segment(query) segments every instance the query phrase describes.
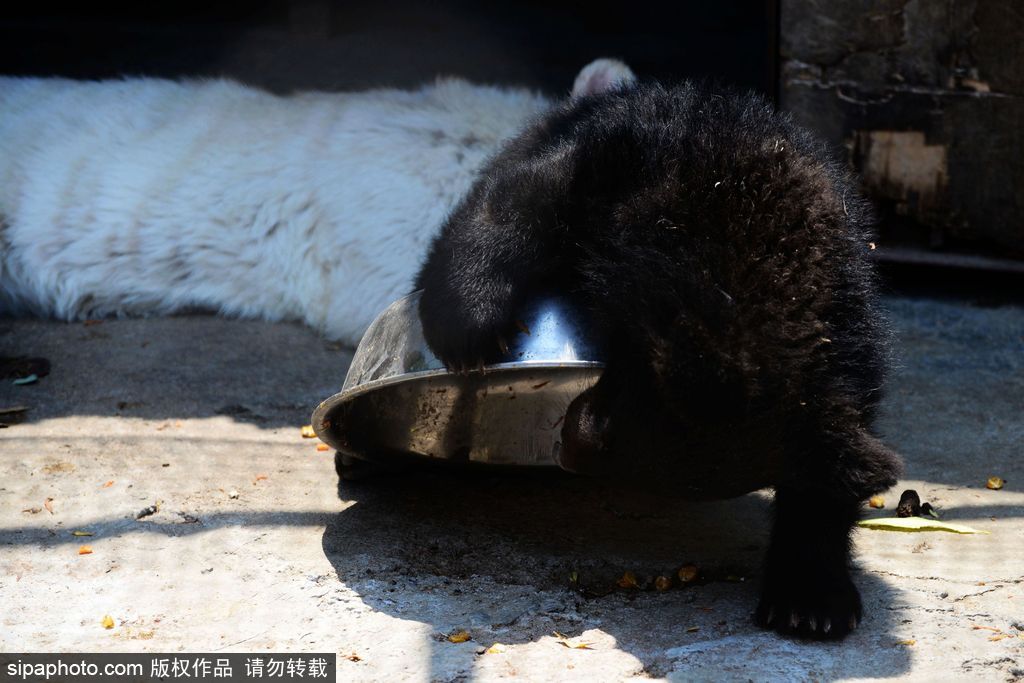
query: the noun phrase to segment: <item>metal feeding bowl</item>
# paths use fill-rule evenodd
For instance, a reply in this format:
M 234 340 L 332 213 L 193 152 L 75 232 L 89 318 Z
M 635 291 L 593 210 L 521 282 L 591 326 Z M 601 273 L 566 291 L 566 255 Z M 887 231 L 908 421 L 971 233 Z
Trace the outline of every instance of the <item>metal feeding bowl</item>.
M 358 345 L 341 391 L 321 403 L 313 413 L 312 424 L 319 438 L 345 455 L 378 462 L 430 461 L 456 464 L 554 466 L 565 412 L 573 399 L 596 382 L 603 368 L 598 351 L 585 338 L 579 314 L 563 299 L 551 298 L 535 301 L 521 313 L 522 330 L 511 342 L 506 360 L 466 374 L 449 373 L 425 344 L 418 313 L 420 291 L 394 302 L 374 320 Z

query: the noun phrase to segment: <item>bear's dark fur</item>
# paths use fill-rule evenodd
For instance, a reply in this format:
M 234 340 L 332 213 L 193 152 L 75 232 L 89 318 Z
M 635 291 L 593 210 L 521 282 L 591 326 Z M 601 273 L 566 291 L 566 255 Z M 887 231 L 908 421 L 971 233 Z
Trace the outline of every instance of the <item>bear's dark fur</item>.
M 529 298 L 551 289 L 576 298 L 607 351 L 605 372 L 598 383 L 571 404 L 563 427 L 561 465 L 569 470 L 671 489 L 692 497 L 728 497 L 771 485 L 775 490 L 775 520 L 756 620 L 764 626 L 809 637 L 837 638 L 854 628 L 861 615 L 860 599 L 848 573 L 850 532 L 864 498 L 896 484 L 899 460 L 869 432 L 888 355 L 886 326 L 877 308 L 873 270 L 868 258 L 870 213 L 846 171 L 829 158 L 822 145 L 759 97 L 690 83 L 669 89 L 655 84 L 632 86 L 567 102 L 528 128 L 489 163 L 434 242 L 416 283 L 424 290 L 420 311 L 427 343 L 449 367 L 465 369 L 499 358 L 505 340 L 515 333 L 514 312 Z

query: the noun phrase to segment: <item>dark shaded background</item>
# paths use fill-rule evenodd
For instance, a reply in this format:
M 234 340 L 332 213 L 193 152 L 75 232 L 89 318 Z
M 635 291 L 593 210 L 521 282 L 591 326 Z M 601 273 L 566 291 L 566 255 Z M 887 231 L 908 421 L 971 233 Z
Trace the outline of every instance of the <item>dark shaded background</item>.
M 527 84 L 553 93 L 566 92 L 582 65 L 599 56 L 619 56 L 644 76 L 670 80 L 705 75 L 771 93 L 774 85 L 774 1 L 697 3 L 531 2 L 447 0 L 427 3 L 402 0 L 359 2 L 260 0 L 248 3 L 178 3 L 121 9 L 95 8 L 91 4 L 60 12 L 25 9 L 5 12 L 0 29 L 0 68 L 7 73 L 99 78 L 128 74 L 166 76 L 227 75 L 280 92 L 303 88 L 350 89 L 383 86 L 410 87 L 446 73 L 484 82 Z

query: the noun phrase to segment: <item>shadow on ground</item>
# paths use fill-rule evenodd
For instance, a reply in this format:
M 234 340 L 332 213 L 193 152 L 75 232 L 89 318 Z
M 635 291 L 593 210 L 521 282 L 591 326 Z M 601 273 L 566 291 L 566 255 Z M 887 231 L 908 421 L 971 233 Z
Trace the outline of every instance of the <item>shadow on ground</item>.
M 696 503 L 612 489 L 591 482 L 554 475 L 512 477 L 420 473 L 339 485 L 340 498 L 353 504 L 329 521 L 322 545 L 340 580 L 377 611 L 430 625 L 435 635 L 431 650 L 431 681 L 450 678 L 453 647 L 443 635 L 465 628 L 479 645 L 469 657 L 486 658 L 479 651 L 496 641 L 508 645 L 532 642 L 558 632 L 575 637 L 594 627 L 615 638 L 615 648 L 633 655 L 642 665 L 641 675 L 670 676 L 676 667 L 683 676 L 699 675 L 699 665 L 730 679 L 746 661 L 759 676 L 772 668 L 764 663 L 778 657 L 778 675 L 868 678 L 897 676 L 910 670 L 910 654 L 890 647 L 866 659 L 862 648 L 841 643 L 804 643 L 761 631 L 749 621 L 756 602 L 760 563 L 769 527 L 769 503 L 764 496 L 752 495 L 729 501 Z M 891 599 L 892 590 L 876 576 L 857 573 L 868 615 L 862 629 L 848 640 L 894 642 L 892 613 L 880 607 Z M 617 589 L 616 581 L 627 569 L 636 573 L 642 583 L 660 574 L 671 576 L 687 562 L 701 567 L 701 581 L 665 591 Z M 734 670 L 715 667 L 728 661 Z
M 492 660 L 443 640 L 444 633 L 466 628 L 477 645 L 535 643 L 557 631 L 573 636 L 600 631 L 614 639 L 613 648 L 638 660 L 637 674 L 745 680 L 743 666 L 756 661 L 756 679 L 777 668 L 777 678 L 893 677 L 910 671 L 910 651 L 893 645 L 901 612 L 886 608 L 901 596 L 875 574 L 857 573 L 868 614 L 863 626 L 843 644 L 804 644 L 760 632 L 748 620 L 756 601 L 757 574 L 768 531 L 767 502 L 757 495 L 717 503 L 682 503 L 665 498 L 627 494 L 566 477 L 411 475 L 343 486 L 339 494 L 348 504 L 342 512 L 238 510 L 227 514 L 194 508 L 200 522 L 141 523 L 129 518 L 97 520 L 98 530 L 111 535 L 144 533 L 193 534 L 229 526 L 325 525 L 321 547 L 341 582 L 358 593 L 364 603 L 380 613 L 427 625 L 442 638 L 431 642 L 431 676 L 442 680 L 486 670 Z M 274 429 L 305 424 L 314 405 L 338 389 L 351 354 L 299 326 L 191 317 L 64 325 L 48 321 L 0 320 L 0 356 L 44 356 L 52 362 L 50 375 L 27 387 L 0 383 L 0 406 L 25 405 L 24 424 L 0 431 L 0 440 L 28 454 L 34 440 L 49 440 L 112 462 L 111 446 L 78 448 L 85 439 L 160 457 L 180 449 L 195 472 L 207 463 L 234 464 L 235 450 L 201 440 L 210 436 L 287 459 L 299 446 L 259 441 Z M 880 422 L 881 433 L 906 457 L 908 477 L 954 487 L 981 486 L 991 473 L 1008 479 L 1006 492 L 1021 491 L 1020 445 L 1024 434 L 1024 308 L 1009 306 L 991 308 L 897 297 L 886 301 L 900 335 L 898 360 Z M 194 430 L 178 437 L 156 425 L 135 425 L 129 435 L 83 433 L 76 416 L 105 416 L 158 420 L 218 416 L 260 427 L 223 433 Z M 626 569 L 649 577 L 693 562 L 715 580 L 666 592 L 614 591 L 599 598 Z M 76 543 L 41 527 L 9 528 L 0 530 L 5 545 Z M 979 501 L 947 517 L 1020 517 L 1020 512 Z M 569 586 L 574 571 L 590 594 Z
M 29 407 L 19 420 L 26 422 L 69 416 L 100 415 L 156 420 L 224 416 L 263 428 L 292 427 L 307 423 L 313 406 L 340 389 L 352 350 L 324 340 L 312 330 L 297 324 L 270 324 L 258 321 L 230 320 L 199 314 L 163 318 L 92 321 L 88 324 L 25 319 L 0 319 L 0 357 L 43 357 L 51 362 L 50 374 L 31 385 L 15 386 L 9 381 L 0 381 L 0 407 L 19 405 Z M 6 416 L 8 422 L 19 416 Z

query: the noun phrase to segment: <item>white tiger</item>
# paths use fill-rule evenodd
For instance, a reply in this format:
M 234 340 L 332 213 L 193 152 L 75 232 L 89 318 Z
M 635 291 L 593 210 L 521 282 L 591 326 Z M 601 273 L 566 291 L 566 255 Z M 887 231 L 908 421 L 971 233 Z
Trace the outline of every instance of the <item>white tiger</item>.
M 32 313 L 70 320 L 116 315 L 147 315 L 196 308 L 270 320 L 299 319 L 335 339 L 354 344 L 379 310 L 408 291 L 428 245 L 449 211 L 472 184 L 477 170 L 503 143 L 554 102 L 527 89 L 480 86 L 449 77 L 413 91 L 386 89 L 357 93 L 307 93 L 281 97 L 226 80 L 180 82 L 138 78 L 102 82 L 0 77 L 0 314 Z M 578 76 L 572 95 L 600 91 L 634 76 L 623 63 L 605 59 L 590 63 Z

